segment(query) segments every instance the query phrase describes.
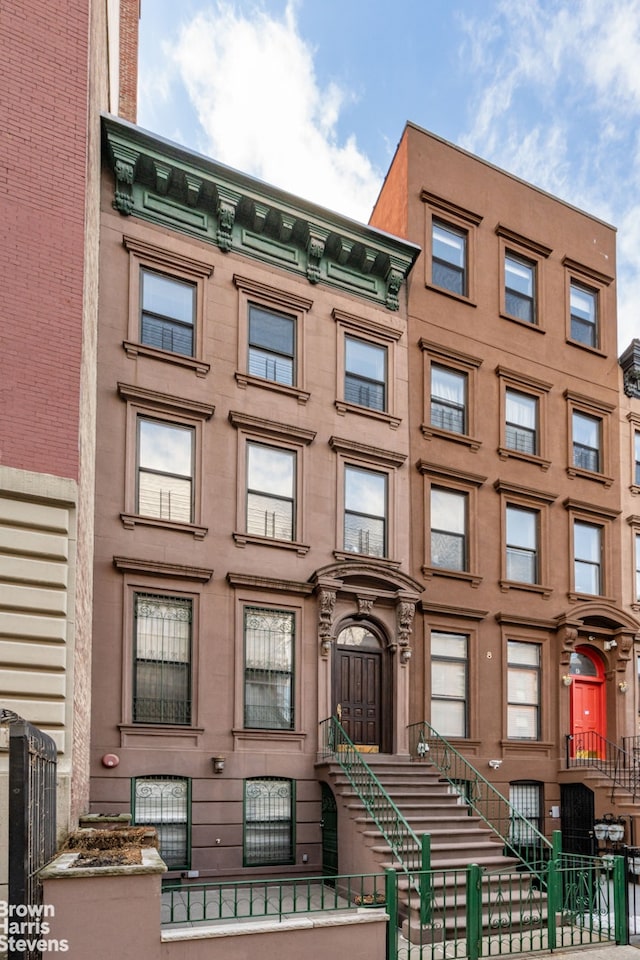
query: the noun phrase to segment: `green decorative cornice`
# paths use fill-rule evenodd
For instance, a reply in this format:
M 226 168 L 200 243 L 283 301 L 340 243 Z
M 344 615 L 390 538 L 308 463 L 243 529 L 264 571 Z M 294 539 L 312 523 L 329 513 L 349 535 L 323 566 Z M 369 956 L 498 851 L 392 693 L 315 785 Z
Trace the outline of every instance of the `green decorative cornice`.
M 310 284 L 324 283 L 378 303 L 392 311 L 399 310 L 399 292 L 420 251 L 416 245 L 335 213 L 227 167 L 112 116 L 103 116 L 104 157 L 114 176 L 114 208 L 124 216 L 132 215 L 213 243 L 221 249 L 266 262 L 305 277 Z

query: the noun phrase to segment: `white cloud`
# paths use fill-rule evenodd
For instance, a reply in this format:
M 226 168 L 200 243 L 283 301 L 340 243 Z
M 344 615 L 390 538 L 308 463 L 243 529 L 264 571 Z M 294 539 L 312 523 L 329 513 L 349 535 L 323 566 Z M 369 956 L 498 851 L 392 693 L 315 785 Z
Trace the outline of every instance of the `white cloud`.
M 198 14 L 182 28 L 170 54 L 198 117 L 204 136 L 198 147 L 219 161 L 357 219 L 367 220 L 383 178 L 351 137 L 340 143 L 335 127 L 349 94 L 334 83 L 321 89 L 314 71 L 313 51 L 298 33 L 293 4 L 289 1 L 283 17 L 279 19 L 257 7 L 245 14 L 232 4 L 219 0 L 206 11 Z
M 629 212 L 630 198 L 640 183 L 640 154 L 636 132 L 640 118 L 640 0 L 614 0 L 605 4 L 598 0 L 533 0 L 525 6 L 500 0 L 482 20 L 468 19 L 463 24 L 471 54 L 468 62 L 477 95 L 471 99 L 471 127 L 461 142 L 468 149 L 605 220 L 618 224 L 619 307 L 620 345 L 624 345 L 640 332 L 636 307 L 640 283 L 636 278 L 640 251 L 640 231 L 636 225 L 636 211 Z

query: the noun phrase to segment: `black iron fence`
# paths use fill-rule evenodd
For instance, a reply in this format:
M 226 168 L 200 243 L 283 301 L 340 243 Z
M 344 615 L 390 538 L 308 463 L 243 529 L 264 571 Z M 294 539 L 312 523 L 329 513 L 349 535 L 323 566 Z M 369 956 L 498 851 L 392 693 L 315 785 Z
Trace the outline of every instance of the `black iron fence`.
M 2 709 L 0 713 L 0 723 L 9 725 L 9 842 L 8 887 L 9 903 L 17 905 L 41 904 L 42 900 L 42 889 L 37 873 L 56 853 L 56 783 L 57 751 L 53 739 L 10 710 Z M 38 960 L 40 952 L 28 951 L 9 955 L 22 960 Z
M 566 768 L 589 767 L 598 770 L 611 781 L 611 800 L 615 794 L 615 787 L 619 786 L 630 793 L 634 801 L 640 792 L 640 765 L 634 752 L 629 752 L 594 732 L 566 735 Z

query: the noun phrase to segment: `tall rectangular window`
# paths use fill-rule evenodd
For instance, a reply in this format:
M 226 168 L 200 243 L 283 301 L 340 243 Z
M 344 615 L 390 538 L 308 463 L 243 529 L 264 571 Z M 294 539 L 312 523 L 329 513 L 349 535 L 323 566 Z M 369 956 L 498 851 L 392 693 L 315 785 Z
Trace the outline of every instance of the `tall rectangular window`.
M 194 432 L 192 428 L 150 419 L 138 416 L 138 470 L 137 511 L 140 515 L 186 523 L 193 522 L 193 474 Z
M 467 296 L 467 233 L 435 220 L 432 226 L 432 283 L 437 286 L 443 288 L 461 296 Z
M 538 582 L 538 532 L 539 516 L 538 511 L 508 505 L 506 509 L 506 579 L 519 582 L 534 584 Z
M 444 737 L 467 737 L 467 673 L 468 637 L 465 635 L 432 631 L 431 636 L 431 726 Z
M 196 293 L 195 285 L 144 269 L 141 269 L 141 323 L 140 338 L 142 343 L 156 348 L 189 356 L 194 356 L 194 332 Z
M 139 593 L 134 596 L 134 654 L 133 721 L 141 723 L 188 724 L 191 720 L 191 648 L 192 600 Z
M 542 833 L 542 792 L 540 783 L 520 781 L 511 783 L 509 790 L 509 800 L 512 806 L 523 819 L 519 817 L 514 818 L 511 827 L 510 840 L 518 846 L 537 847 L 540 841 L 538 834 Z
M 511 254 L 505 254 L 505 309 L 509 315 L 532 324 L 536 324 L 535 277 L 535 266 L 529 261 L 516 257 Z
M 294 728 L 293 673 L 294 639 L 294 614 L 284 611 L 247 607 L 244 611 L 244 727 L 288 730 Z
M 601 450 L 601 431 L 602 423 L 600 419 L 577 411 L 573 411 L 572 418 L 573 446 L 573 466 L 595 472 L 600 472 Z
M 247 450 L 247 533 L 283 540 L 293 540 L 295 535 L 296 452 L 257 443 L 248 442 Z
M 260 307 L 255 304 L 249 304 L 249 374 L 289 386 L 295 384 L 295 318 Z
M 383 347 L 348 336 L 345 339 L 345 401 L 384 412 L 386 405 L 387 349 Z
M 344 549 L 351 552 L 381 557 L 385 556 L 387 547 L 387 478 L 386 474 L 351 466 L 345 466 L 345 475 Z
M 135 778 L 133 782 L 132 812 L 134 824 L 154 826 L 158 835 L 160 855 L 170 870 L 190 868 L 190 781 L 186 778 L 170 776 L 151 776 L 143 778 Z
M 431 396 L 430 400 L 431 414 L 431 425 L 441 429 L 461 434 L 466 433 L 467 425 L 466 409 L 467 399 L 467 374 L 437 364 L 431 363 Z
M 505 408 L 506 414 L 505 437 L 505 446 L 509 449 L 533 455 L 538 453 L 537 433 L 538 413 L 538 398 L 509 388 L 505 391 Z
M 507 711 L 508 735 L 509 739 L 538 740 L 540 735 L 540 645 L 509 640 L 507 645 L 508 661 L 508 704 Z
M 570 291 L 571 337 L 575 341 L 594 348 L 598 348 L 598 296 L 596 291 L 571 280 Z
M 295 862 L 294 851 L 294 820 L 293 813 L 295 805 L 294 781 L 281 778 L 254 778 L 245 780 L 244 795 L 244 866 L 267 866 L 279 864 L 290 864 Z
M 635 431 L 634 436 L 634 469 L 633 484 L 640 486 L 640 431 Z
M 574 569 L 575 591 L 579 593 L 598 595 L 602 593 L 602 528 L 597 525 L 581 521 L 574 520 Z
M 461 571 L 467 570 L 467 494 L 432 486 L 431 491 L 431 565 L 435 567 Z
M 636 602 L 640 602 L 640 534 L 636 533 L 634 538 L 635 542 L 635 598 Z

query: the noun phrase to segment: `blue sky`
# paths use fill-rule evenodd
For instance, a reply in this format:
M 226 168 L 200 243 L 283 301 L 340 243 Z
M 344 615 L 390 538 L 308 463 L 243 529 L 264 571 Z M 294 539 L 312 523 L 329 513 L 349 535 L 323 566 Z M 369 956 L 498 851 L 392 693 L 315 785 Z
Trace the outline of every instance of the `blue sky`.
M 237 0 L 141 0 L 139 125 L 339 212 L 366 222 L 407 119 L 416 123 L 618 227 L 619 350 L 640 333 L 640 0 L 395 0 Z

